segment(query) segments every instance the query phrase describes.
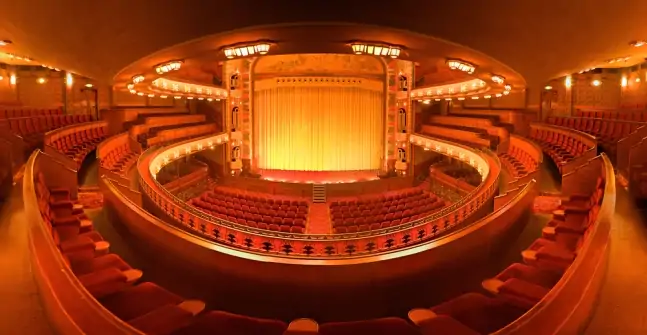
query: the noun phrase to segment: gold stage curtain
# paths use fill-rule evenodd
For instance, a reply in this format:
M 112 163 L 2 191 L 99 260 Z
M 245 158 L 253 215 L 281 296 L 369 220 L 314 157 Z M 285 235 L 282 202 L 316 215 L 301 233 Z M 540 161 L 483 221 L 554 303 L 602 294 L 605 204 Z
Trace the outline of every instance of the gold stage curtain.
M 257 166 L 261 169 L 311 171 L 342 171 L 379 170 L 382 155 L 384 130 L 383 95 L 381 91 L 356 87 L 296 86 L 298 87 L 274 87 L 254 92 L 254 154 Z

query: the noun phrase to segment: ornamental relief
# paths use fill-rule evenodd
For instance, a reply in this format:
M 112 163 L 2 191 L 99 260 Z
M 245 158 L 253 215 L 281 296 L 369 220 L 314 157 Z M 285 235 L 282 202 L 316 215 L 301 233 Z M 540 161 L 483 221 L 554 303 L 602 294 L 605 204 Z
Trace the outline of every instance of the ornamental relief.
M 271 74 L 275 74 L 283 76 L 290 75 L 321 75 L 350 76 L 355 75 L 384 77 L 384 66 L 379 58 L 371 56 L 359 55 L 337 54 L 291 54 L 289 55 L 281 55 L 260 57 L 254 67 L 254 74 L 266 76 Z

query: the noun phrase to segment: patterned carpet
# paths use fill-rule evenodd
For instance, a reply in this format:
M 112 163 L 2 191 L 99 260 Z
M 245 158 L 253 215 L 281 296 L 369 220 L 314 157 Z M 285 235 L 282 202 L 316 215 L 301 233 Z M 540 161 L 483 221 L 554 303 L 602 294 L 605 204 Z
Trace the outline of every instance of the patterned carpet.
M 97 209 L 103 207 L 103 194 L 99 191 L 83 191 L 79 190 L 78 197 L 78 201 L 83 205 L 85 209 Z
M 551 214 L 553 210 L 557 209 L 561 202 L 560 197 L 556 196 L 541 195 L 536 197 L 534 202 L 533 209 L 534 213 L 540 213 Z

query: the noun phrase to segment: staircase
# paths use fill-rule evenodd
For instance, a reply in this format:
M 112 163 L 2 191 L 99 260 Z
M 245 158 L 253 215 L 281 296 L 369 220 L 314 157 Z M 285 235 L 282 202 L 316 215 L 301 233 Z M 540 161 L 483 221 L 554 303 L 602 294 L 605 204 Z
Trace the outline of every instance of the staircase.
M 326 186 L 323 184 L 313 184 L 312 199 L 313 203 L 325 203 L 326 201 Z

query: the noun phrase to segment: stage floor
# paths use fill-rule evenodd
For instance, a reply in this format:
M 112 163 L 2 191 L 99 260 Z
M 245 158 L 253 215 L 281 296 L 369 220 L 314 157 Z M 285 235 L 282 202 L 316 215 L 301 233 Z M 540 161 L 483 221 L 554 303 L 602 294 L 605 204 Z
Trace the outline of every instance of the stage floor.
M 304 171 L 282 170 L 261 170 L 257 172 L 261 175 L 261 179 L 272 181 L 288 182 L 293 183 L 327 184 L 336 183 L 352 183 L 362 181 L 374 180 L 378 179 L 378 170 L 350 171 Z

